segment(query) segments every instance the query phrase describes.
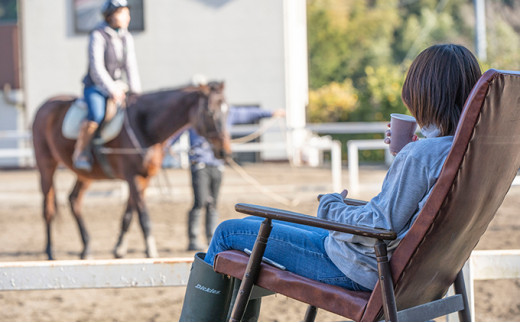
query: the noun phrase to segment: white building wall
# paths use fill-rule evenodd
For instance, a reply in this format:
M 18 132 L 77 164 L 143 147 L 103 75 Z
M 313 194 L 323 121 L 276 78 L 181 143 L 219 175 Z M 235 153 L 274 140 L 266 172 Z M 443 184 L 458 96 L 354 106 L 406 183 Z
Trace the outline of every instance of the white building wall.
M 305 143 L 308 138 L 305 130 L 306 120 L 305 108 L 308 103 L 308 75 L 307 34 L 306 11 L 306 1 L 293 0 L 284 2 L 284 32 L 285 40 L 284 44 L 285 64 L 285 83 L 287 123 L 288 135 L 287 134 L 288 148 L 288 152 L 292 161 L 296 165 L 301 164 L 301 148 Z
M 287 109 L 286 123 L 290 129 L 305 127 L 305 107 L 307 103 L 307 57 L 305 0 L 144 0 L 144 15 L 145 31 L 133 32 L 140 74 L 144 91 L 152 91 L 187 84 L 194 74 L 204 74 L 209 79 L 226 81 L 226 95 L 230 104 L 259 104 L 264 108 L 272 110 L 283 108 Z M 20 12 L 24 101 L 27 108 L 26 129 L 30 128 L 36 108 L 50 97 L 62 94 L 82 95 L 82 80 L 87 68 L 88 34 L 75 33 L 73 0 L 20 0 Z M 279 135 L 263 136 L 265 141 L 286 141 Z M 267 159 L 285 157 L 275 152 L 263 155 Z
M 19 19 L 21 26 L 22 61 L 23 85 L 24 99 L 28 113 L 28 122 L 32 123 L 35 109 L 49 97 L 61 94 L 70 94 L 79 95 L 81 91 L 81 79 L 86 67 L 87 36 L 74 34 L 74 26 L 72 1 L 66 0 L 20 0 L 20 14 Z
M 26 149 L 31 149 L 31 143 L 28 137 L 27 132 L 24 109 L 18 102 L 22 102 L 22 92 L 19 90 L 13 90 L 9 93 L 0 93 L 0 167 L 27 166 L 32 164 L 32 153 Z

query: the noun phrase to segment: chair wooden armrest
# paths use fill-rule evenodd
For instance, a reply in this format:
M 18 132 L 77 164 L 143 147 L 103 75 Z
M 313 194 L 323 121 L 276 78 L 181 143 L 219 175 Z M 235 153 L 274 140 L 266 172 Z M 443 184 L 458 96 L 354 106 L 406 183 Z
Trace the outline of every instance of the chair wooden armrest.
M 249 204 L 239 203 L 235 205 L 235 211 L 246 214 L 270 219 L 312 226 L 335 231 L 374 238 L 381 240 L 396 240 L 396 233 L 392 231 L 381 229 L 377 229 L 359 226 L 348 225 L 303 214 L 274 208 Z

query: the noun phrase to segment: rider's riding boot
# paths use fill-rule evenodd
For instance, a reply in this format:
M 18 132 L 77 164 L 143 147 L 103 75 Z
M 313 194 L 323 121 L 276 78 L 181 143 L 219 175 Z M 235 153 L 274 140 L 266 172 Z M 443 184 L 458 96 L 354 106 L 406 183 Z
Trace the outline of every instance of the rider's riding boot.
M 73 164 L 74 168 L 85 171 L 90 172 L 92 168 L 90 157 L 88 150 L 90 146 L 91 141 L 99 125 L 95 122 L 86 120 L 82 122 L 79 135 L 76 143 L 75 148 L 73 155 Z
M 205 253 L 197 253 L 194 258 L 187 286 L 180 318 L 180 322 L 194 321 L 201 322 L 212 322 L 210 321 L 221 322 L 226 321 L 229 307 L 233 290 L 233 279 L 225 275 L 217 273 L 213 270 L 212 266 L 204 261 Z

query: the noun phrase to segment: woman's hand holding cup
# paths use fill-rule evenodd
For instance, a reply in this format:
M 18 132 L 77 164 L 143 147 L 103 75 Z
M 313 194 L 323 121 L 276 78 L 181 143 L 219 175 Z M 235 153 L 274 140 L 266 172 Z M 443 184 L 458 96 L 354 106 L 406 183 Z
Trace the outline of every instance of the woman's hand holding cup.
M 416 141 L 419 139 L 415 134 L 417 127 L 416 119 L 411 116 L 406 115 L 402 114 L 393 113 L 391 116 L 391 121 L 388 125 L 389 129 L 385 130 L 385 135 L 384 142 L 390 145 L 390 153 L 395 156 L 404 146 L 410 142 Z

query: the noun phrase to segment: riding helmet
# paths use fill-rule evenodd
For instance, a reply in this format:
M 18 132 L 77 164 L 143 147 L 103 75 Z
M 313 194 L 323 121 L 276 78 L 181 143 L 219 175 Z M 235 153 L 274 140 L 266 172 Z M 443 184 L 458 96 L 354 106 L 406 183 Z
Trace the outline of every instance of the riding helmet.
M 118 9 L 122 7 L 129 7 L 128 2 L 127 0 L 107 0 L 104 4 L 101 11 L 105 19 L 111 15 Z

